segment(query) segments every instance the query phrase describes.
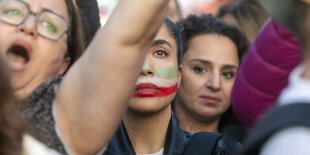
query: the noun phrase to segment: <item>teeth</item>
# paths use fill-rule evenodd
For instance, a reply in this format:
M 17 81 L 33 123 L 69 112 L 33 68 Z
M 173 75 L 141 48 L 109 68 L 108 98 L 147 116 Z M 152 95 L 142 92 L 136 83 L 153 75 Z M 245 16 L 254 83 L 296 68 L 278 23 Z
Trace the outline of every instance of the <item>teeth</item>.
M 13 61 L 9 60 L 8 63 L 10 67 L 10 68 L 15 69 L 19 69 L 23 67 L 23 63 L 15 61 Z
M 13 69 L 21 69 L 24 65 L 26 62 L 25 58 L 22 57 L 14 54 L 12 52 L 8 52 L 6 56 L 7 58 L 7 62 L 8 60 L 9 66 Z

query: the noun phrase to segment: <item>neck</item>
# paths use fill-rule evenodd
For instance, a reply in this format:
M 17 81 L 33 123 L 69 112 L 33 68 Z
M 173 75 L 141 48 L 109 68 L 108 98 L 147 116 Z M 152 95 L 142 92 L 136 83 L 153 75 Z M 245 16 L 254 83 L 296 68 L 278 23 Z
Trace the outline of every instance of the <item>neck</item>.
M 307 79 L 310 80 L 310 53 L 308 55 L 307 53 L 304 58 L 305 65 L 305 69 L 302 75 L 302 77 Z M 309 53 L 310 51 L 309 49 L 307 52 L 309 51 Z
M 22 89 L 23 90 L 14 90 L 14 92 L 17 102 L 20 103 L 27 99 L 27 98 L 31 93 L 31 91 L 26 90 L 26 91 Z
M 302 75 L 302 77 L 310 80 L 310 40 L 309 40 L 306 45 L 304 49 L 302 50 L 304 50 L 303 61 L 305 64 L 305 69 Z
M 201 116 L 196 116 L 191 112 L 187 110 L 186 109 L 180 102 L 177 98 L 175 101 L 175 106 L 174 113 L 175 111 L 175 116 L 178 121 L 179 126 L 184 130 L 188 131 L 192 133 L 203 132 L 203 131 L 212 132 L 219 132 L 218 127 L 220 118 L 204 119 L 198 119 L 199 117 L 203 117 Z
M 150 154 L 158 152 L 158 151 L 164 147 L 168 128 L 171 117 L 171 109 L 170 104 L 169 106 L 157 113 L 155 113 L 147 115 L 143 114 L 139 114 L 136 112 L 129 110 L 128 111 L 125 115 L 123 121 L 127 132 L 134 149 L 137 154 Z

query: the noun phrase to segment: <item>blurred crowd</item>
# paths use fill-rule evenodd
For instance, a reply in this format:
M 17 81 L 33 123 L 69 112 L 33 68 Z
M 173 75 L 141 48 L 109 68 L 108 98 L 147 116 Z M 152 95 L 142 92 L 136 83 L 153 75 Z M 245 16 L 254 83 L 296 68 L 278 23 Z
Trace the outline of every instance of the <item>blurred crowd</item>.
M 62 154 L 141 155 L 269 155 L 295 155 L 310 154 L 310 123 L 307 119 L 310 114 L 310 53 L 309 48 L 310 0 L 236 0 L 214 1 L 206 5 L 198 6 L 190 12 L 185 12 L 179 0 L 118 0 L 111 1 L 112 12 L 103 25 L 101 16 L 105 14 L 96 0 L 0 0 L 0 151 L 0 155 L 57 155 Z

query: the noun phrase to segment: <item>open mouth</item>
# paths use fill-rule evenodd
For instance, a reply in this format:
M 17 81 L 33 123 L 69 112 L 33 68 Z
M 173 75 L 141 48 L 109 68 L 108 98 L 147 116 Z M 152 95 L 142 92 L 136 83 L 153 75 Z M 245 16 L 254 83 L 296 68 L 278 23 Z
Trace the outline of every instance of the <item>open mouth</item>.
M 22 45 L 14 45 L 9 48 L 8 49 L 6 53 L 7 60 L 9 64 L 10 67 L 15 70 L 19 70 L 23 68 L 30 60 L 29 50 L 24 46 Z

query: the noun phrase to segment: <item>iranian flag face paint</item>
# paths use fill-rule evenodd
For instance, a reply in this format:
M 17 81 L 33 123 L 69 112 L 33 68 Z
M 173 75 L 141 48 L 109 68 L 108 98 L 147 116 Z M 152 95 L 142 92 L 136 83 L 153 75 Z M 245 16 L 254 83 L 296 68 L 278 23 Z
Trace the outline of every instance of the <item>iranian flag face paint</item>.
M 136 88 L 134 92 L 133 97 L 163 97 L 168 96 L 176 92 L 178 87 L 178 67 L 176 66 L 171 66 L 160 68 L 156 70 L 151 66 L 148 64 L 144 64 L 144 68 L 146 67 L 153 71 L 151 76 L 141 76 L 138 80 L 136 86 Z

